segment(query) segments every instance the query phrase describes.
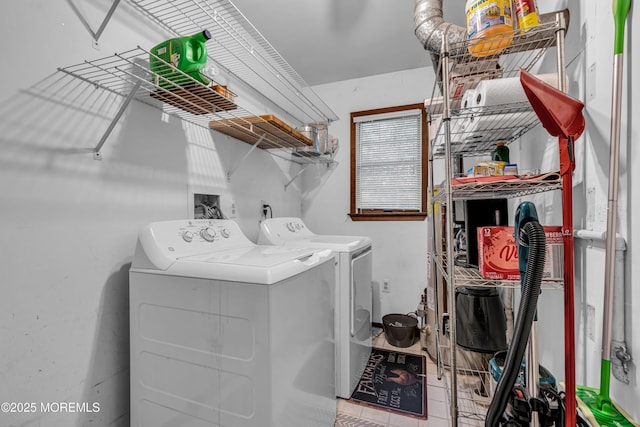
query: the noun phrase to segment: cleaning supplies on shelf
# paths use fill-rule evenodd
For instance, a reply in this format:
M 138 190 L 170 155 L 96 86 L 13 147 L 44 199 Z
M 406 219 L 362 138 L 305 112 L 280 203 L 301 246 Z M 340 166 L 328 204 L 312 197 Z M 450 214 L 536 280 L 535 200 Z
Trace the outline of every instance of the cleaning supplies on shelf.
M 210 32 L 206 29 L 201 32 L 192 35 L 167 40 L 157 45 L 150 50 L 150 69 L 154 74 L 154 83 L 158 86 L 165 88 L 190 84 L 194 83 L 194 80 L 205 85 L 209 84 L 210 80 L 201 73 L 206 64 L 207 54 L 206 41 L 211 38 Z
M 472 167 L 468 169 L 466 173 L 467 177 L 483 177 L 494 176 L 517 175 L 518 171 L 517 164 L 500 161 L 490 160 L 492 161 L 483 161 L 476 164 Z
M 539 15 L 536 0 L 515 0 L 513 2 L 517 19 L 517 24 L 520 31 L 522 33 L 540 24 Z
M 495 148 L 491 154 L 492 160 L 496 161 L 500 161 L 504 162 L 509 163 L 509 149 L 506 145 L 504 141 L 498 141 Z
M 467 27 L 467 37 L 470 42 L 468 48 L 470 55 L 478 57 L 483 57 L 499 53 L 512 43 L 513 37 L 513 24 L 512 17 L 511 0 L 468 0 L 466 3 Z
M 504 175 L 504 169 L 507 163 L 502 161 L 495 161 L 486 161 L 480 162 L 473 166 L 472 176 L 499 176 Z

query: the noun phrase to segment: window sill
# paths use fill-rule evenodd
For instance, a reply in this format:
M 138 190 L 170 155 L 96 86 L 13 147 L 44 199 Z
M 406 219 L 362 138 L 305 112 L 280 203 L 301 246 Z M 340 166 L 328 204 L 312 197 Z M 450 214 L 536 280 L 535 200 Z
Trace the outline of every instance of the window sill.
M 370 213 L 350 213 L 348 214 L 353 221 L 424 221 L 428 214 L 424 212 L 372 212 Z

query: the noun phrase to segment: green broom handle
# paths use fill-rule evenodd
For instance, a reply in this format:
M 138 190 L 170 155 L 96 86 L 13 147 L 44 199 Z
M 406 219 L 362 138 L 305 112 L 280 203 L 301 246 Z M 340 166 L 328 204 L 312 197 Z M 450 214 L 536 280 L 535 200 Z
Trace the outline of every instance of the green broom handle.
M 623 53 L 624 49 L 624 36 L 626 19 L 631 5 L 631 0 L 613 0 L 613 5 L 612 3 L 613 10 L 615 29 L 614 51 L 614 55 Z
M 614 51 L 613 88 L 611 119 L 608 202 L 607 229 L 605 271 L 605 284 L 602 351 L 602 359 L 607 362 L 611 360 L 611 345 L 610 341 L 611 331 L 613 295 L 615 270 L 614 266 L 615 240 L 617 229 L 618 175 L 619 171 L 620 129 L 621 115 L 623 64 L 624 38 L 626 20 L 632 0 L 613 0 L 613 11 L 615 28 Z M 608 397 L 608 381 L 611 369 L 605 369 L 609 364 L 602 365 L 601 376 L 601 396 Z

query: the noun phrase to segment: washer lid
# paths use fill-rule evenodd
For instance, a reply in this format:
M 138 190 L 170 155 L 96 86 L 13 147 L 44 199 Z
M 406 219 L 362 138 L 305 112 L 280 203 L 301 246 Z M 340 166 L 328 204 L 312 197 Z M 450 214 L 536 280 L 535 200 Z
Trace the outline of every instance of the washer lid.
M 295 247 L 300 247 L 304 246 L 308 247 L 317 248 L 329 249 L 336 252 L 352 252 L 357 251 L 367 246 L 371 245 L 371 241 L 370 237 L 360 236 L 324 235 L 317 235 L 309 238 L 286 242 L 284 246 Z
M 227 281 L 270 285 L 289 278 L 306 271 L 333 258 L 333 253 L 329 250 L 319 250 L 298 248 L 254 245 L 256 246 L 241 248 L 226 251 L 190 256 L 177 259 L 169 268 L 163 271 L 154 271 L 159 274 Z
M 262 244 L 281 245 L 292 247 L 301 247 L 324 248 L 330 249 L 336 252 L 345 252 L 350 253 L 362 249 L 371 244 L 371 238 L 364 236 L 332 235 L 319 235 L 310 231 L 300 218 L 290 217 L 280 217 L 267 219 L 261 222 L 258 243 Z
M 176 262 L 193 262 L 223 264 L 229 266 L 259 268 L 271 268 L 278 265 L 302 258 L 306 258 L 314 254 L 314 250 L 310 249 L 283 247 L 260 245 L 253 245 L 253 246 L 224 251 L 201 254 L 179 258 Z

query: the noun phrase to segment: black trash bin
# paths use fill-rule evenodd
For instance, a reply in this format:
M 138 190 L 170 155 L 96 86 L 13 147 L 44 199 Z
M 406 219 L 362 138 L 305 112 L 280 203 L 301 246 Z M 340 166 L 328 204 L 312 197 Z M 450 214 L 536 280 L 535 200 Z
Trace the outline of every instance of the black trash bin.
M 384 331 L 388 342 L 393 346 L 403 348 L 410 347 L 413 343 L 415 338 L 417 327 L 417 319 L 408 315 L 400 314 L 388 314 L 382 317 Z
M 465 349 L 476 352 L 493 354 L 498 351 L 507 349 L 506 334 L 506 318 L 503 304 L 497 289 L 489 287 L 475 287 L 470 286 L 456 288 L 456 330 L 457 344 Z

